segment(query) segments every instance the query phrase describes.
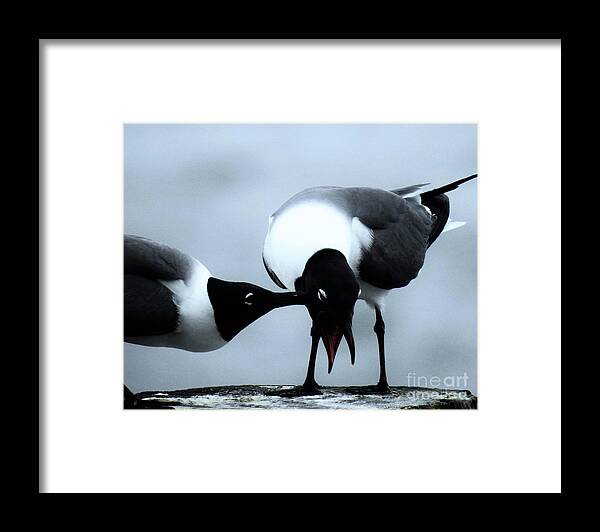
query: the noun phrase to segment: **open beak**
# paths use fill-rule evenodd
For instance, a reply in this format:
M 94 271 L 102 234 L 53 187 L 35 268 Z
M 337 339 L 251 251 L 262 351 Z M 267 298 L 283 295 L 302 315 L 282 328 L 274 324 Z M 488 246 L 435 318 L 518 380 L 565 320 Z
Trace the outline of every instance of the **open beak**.
M 322 336 L 323 343 L 327 352 L 328 358 L 328 373 L 331 373 L 337 351 L 341 342 L 342 335 L 340 331 L 336 329 L 333 333 L 324 333 Z
M 354 365 L 355 363 L 355 344 L 353 336 L 352 327 L 351 323 L 348 323 L 343 333 L 349 348 L 351 359 L 351 364 Z
M 348 345 L 351 357 L 351 364 L 354 365 L 355 361 L 355 345 L 351 325 L 350 323 L 345 326 L 343 330 L 340 328 L 336 328 L 332 333 L 324 333 L 322 336 L 323 343 L 327 352 L 328 358 L 328 373 L 331 373 L 337 351 L 341 342 L 342 335 L 345 338 Z

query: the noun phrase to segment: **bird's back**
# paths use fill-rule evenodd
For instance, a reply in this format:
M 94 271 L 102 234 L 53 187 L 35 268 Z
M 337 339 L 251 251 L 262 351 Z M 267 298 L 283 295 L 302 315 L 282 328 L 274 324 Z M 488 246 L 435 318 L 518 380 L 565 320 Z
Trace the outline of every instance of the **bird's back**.
M 423 263 L 427 240 L 431 227 L 431 219 L 426 209 L 416 203 L 384 190 L 364 187 L 318 187 L 301 191 L 286 202 L 272 215 L 263 253 L 265 264 L 272 278 L 287 288 L 291 288 L 295 279 L 301 275 L 306 262 L 318 249 L 329 248 L 336 249 L 343 253 L 359 279 L 379 288 L 392 288 L 405 285 L 417 274 Z

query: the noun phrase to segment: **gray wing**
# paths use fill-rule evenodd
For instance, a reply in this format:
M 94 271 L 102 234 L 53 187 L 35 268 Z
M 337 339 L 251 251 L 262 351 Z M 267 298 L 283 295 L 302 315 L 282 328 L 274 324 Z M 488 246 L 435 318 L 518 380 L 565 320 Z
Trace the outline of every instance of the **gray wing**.
M 373 232 L 373 239 L 370 249 L 365 249 L 359 267 L 359 275 L 360 279 L 379 288 L 388 289 L 403 287 L 416 277 L 423 265 L 432 226 L 432 217 L 416 200 L 407 199 L 385 190 L 369 188 L 353 188 L 323 187 L 315 190 L 321 198 L 326 198 L 348 212 L 352 217 L 356 217 Z
M 430 185 L 430 183 L 421 183 L 423 184 L 412 185 L 392 190 L 391 192 L 397 195 L 404 197 L 420 192 L 426 187 Z
M 179 316 L 178 309 L 173 300 L 172 292 L 163 285 L 157 281 L 136 274 L 125 274 L 124 279 L 124 337 L 163 335 L 175 331 L 178 325 Z
M 193 261 L 191 257 L 176 249 L 143 237 L 131 235 L 125 235 L 124 242 L 124 258 L 125 274 L 140 275 L 149 279 L 172 280 L 187 280 L 192 271 Z
M 172 332 L 177 328 L 179 316 L 178 308 L 174 301 L 171 291 L 158 281 L 161 280 L 187 280 L 192 270 L 192 259 L 184 253 L 170 247 L 139 236 L 125 235 L 124 247 L 124 333 L 125 337 L 162 335 Z
M 353 196 L 354 215 L 363 223 L 372 230 L 373 236 L 372 246 L 363 255 L 359 268 L 359 275 L 362 280 L 379 288 L 388 289 L 403 287 L 416 277 L 424 262 L 432 226 L 432 219 L 428 212 L 416 201 L 403 198 L 387 191 L 374 189 L 356 189 L 350 191 Z

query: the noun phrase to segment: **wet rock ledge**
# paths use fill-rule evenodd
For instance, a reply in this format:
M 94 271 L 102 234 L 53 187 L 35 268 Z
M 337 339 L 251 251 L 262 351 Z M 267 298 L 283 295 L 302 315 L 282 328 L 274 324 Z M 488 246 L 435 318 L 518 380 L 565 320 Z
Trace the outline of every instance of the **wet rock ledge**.
M 235 409 L 249 408 L 260 409 L 427 409 L 477 409 L 477 397 L 467 390 L 457 390 L 396 386 L 391 387 L 392 394 L 386 395 L 377 394 L 374 386 L 322 387 L 322 395 L 306 396 L 298 395 L 296 386 L 281 385 L 240 385 L 230 386 L 209 387 L 170 391 L 146 391 L 134 394 L 125 386 L 124 395 L 124 409 Z

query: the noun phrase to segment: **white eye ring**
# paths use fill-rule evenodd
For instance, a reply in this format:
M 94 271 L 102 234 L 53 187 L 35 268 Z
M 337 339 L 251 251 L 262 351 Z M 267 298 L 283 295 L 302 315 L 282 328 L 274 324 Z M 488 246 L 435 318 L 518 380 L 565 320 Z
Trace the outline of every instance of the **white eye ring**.
M 320 301 L 324 301 L 327 299 L 327 295 L 325 291 L 323 289 L 319 289 L 317 294 L 318 298 Z
M 249 299 L 253 295 L 252 291 L 245 296 L 245 300 Z M 250 301 L 244 301 L 244 304 L 247 305 L 251 305 L 254 304 Z

